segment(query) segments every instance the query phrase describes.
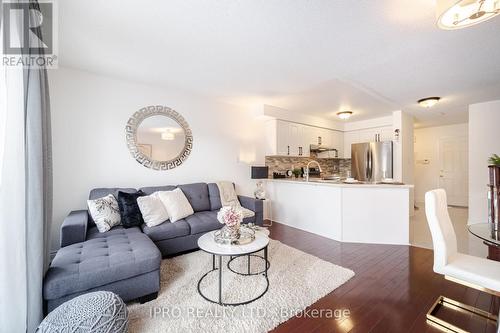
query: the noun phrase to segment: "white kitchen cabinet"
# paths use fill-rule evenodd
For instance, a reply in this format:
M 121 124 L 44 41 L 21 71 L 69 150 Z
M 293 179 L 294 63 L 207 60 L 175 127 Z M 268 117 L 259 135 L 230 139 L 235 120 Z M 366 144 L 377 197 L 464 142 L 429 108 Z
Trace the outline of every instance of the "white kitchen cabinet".
M 385 126 L 383 127 L 378 127 L 374 128 L 351 131 L 344 133 L 344 158 L 350 158 L 351 152 L 351 145 L 357 143 L 372 142 L 376 140 L 378 134 L 380 141 L 392 141 L 392 126 Z
M 288 123 L 284 122 L 285 121 L 278 120 L 276 126 L 277 136 L 276 141 L 277 147 L 276 151 L 276 155 L 290 155 L 290 129 L 288 125 Z
M 344 158 L 351 158 L 351 145 L 355 143 L 359 143 L 359 131 L 352 131 L 348 132 L 344 132 L 344 149 L 343 154 Z
M 355 143 L 369 142 L 372 142 L 376 140 L 376 134 L 378 134 L 378 131 L 375 129 L 367 129 L 358 131 L 359 133 L 358 140 L 359 141 Z
M 318 144 L 318 137 L 321 137 L 322 146 L 331 147 L 337 149 L 339 153 L 338 157 L 342 157 L 343 145 L 344 140 L 342 132 L 311 126 L 280 120 L 273 119 L 266 122 L 266 155 L 271 156 L 276 155 L 281 156 L 310 157 L 310 144 Z
M 377 135 L 380 141 L 391 141 L 392 139 L 392 126 L 383 126 L 385 127 L 380 127 L 363 130 L 360 130 L 360 142 L 371 142 L 376 141 Z
M 338 153 L 338 157 L 341 158 L 344 156 L 344 136 L 343 132 L 332 130 L 331 132 L 332 144 L 331 146 L 336 149 L 337 149 Z
M 304 157 L 309 157 L 310 155 L 310 144 L 311 144 L 310 140 L 312 127 L 311 126 L 303 125 L 299 125 L 298 132 L 298 149 L 299 155 L 297 156 Z
M 386 126 L 388 127 L 383 127 L 379 129 L 380 139 L 380 141 L 392 141 L 393 139 L 393 131 L 392 126 Z
M 271 156 L 275 155 L 282 156 L 306 157 L 309 156 L 309 132 L 307 126 L 281 120 L 269 120 L 266 124 L 266 155 Z
M 273 119 L 268 121 L 265 123 L 266 143 L 266 156 L 274 156 L 278 155 L 283 156 L 289 155 L 290 150 L 289 135 L 289 129 L 286 122 L 281 121 Z
M 300 136 L 300 125 L 295 123 L 287 123 L 289 133 L 288 136 L 290 151 L 289 155 L 292 156 L 300 156 L 300 147 L 301 143 Z

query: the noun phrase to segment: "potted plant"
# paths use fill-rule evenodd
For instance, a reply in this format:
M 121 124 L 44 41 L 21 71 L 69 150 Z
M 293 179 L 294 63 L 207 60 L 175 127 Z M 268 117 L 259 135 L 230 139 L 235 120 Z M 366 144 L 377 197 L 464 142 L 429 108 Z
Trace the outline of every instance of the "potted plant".
M 500 220 L 499 207 L 500 171 L 500 157 L 496 154 L 492 154 L 488 160 L 489 164 L 488 166 L 489 172 L 488 197 L 488 218 L 489 222 L 493 224 L 495 231 L 499 230 Z
M 495 166 L 500 167 L 500 156 L 496 155 L 498 154 L 492 154 L 488 160 L 490 166 Z
M 488 166 L 489 170 L 489 185 L 492 186 L 496 187 L 500 187 L 500 156 L 496 154 L 492 154 L 488 160 L 489 164 Z
M 292 171 L 292 172 L 295 177 L 295 178 L 299 178 L 299 176 L 300 176 L 302 172 L 301 169 L 297 168 L 294 168 Z

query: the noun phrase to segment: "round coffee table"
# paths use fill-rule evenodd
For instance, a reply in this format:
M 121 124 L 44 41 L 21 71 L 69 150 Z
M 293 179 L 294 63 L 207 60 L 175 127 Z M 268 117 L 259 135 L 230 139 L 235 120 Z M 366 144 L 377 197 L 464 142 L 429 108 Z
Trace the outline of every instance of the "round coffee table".
M 201 236 L 198 240 L 198 247 L 202 250 L 212 255 L 212 269 L 203 275 L 198 282 L 198 293 L 207 301 L 221 305 L 228 306 L 234 306 L 248 304 L 262 297 L 267 291 L 269 287 L 269 282 L 267 274 L 270 264 L 268 260 L 268 249 L 269 239 L 265 231 L 255 231 L 255 241 L 244 245 L 224 245 L 215 242 L 214 237 L 215 230 Z M 225 256 L 230 257 L 227 266 L 230 271 L 237 274 L 246 276 L 261 275 L 265 278 L 266 284 L 265 290 L 260 294 L 254 298 L 242 302 L 234 303 L 223 302 L 222 297 L 222 289 L 223 269 L 222 258 Z M 200 287 L 203 280 L 211 273 L 218 270 L 218 300 L 211 299 L 204 294 Z M 247 256 L 248 263 L 246 272 L 239 272 L 230 267 L 231 262 L 235 259 L 243 256 Z M 251 273 L 251 264 L 250 257 L 256 257 L 262 259 L 264 263 L 264 269 L 256 273 Z M 263 257 L 255 253 L 264 252 Z M 218 267 L 216 267 L 216 255 L 218 258 Z

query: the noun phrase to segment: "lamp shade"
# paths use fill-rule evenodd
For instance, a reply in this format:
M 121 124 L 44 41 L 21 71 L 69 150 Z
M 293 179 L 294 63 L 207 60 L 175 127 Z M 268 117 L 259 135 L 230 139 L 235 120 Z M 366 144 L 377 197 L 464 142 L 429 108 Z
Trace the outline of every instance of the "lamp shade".
M 268 177 L 268 167 L 266 166 L 252 166 L 251 169 L 251 179 L 267 179 Z
M 495 0 L 437 0 L 436 7 L 437 24 L 439 28 L 447 30 L 459 29 L 474 25 L 485 21 L 499 14 L 500 14 L 500 2 Z

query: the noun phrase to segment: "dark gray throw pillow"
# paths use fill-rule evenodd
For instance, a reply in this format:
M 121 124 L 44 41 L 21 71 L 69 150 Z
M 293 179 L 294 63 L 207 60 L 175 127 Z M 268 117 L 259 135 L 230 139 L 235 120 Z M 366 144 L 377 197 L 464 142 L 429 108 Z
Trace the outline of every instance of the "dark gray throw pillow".
M 121 219 L 121 224 L 126 228 L 142 225 L 144 223 L 143 218 L 137 203 L 137 198 L 146 194 L 142 191 L 138 191 L 134 193 L 129 193 L 118 191 L 117 200 L 119 207 Z

